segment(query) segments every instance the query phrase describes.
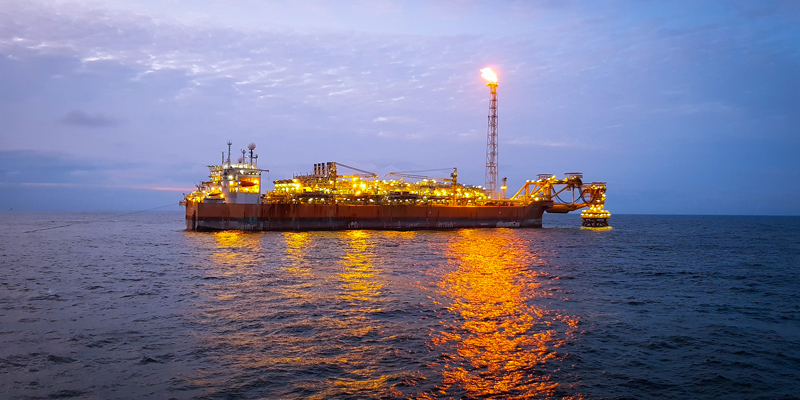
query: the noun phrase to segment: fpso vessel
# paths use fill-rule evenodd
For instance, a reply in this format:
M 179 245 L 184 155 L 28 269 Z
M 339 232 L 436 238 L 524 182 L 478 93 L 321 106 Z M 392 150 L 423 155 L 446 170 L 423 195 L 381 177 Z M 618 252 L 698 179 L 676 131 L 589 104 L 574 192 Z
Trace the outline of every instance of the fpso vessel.
M 581 173 L 568 173 L 563 180 L 548 174 L 540 174 L 537 180 L 528 182 L 510 198 L 505 197 L 505 182 L 500 194 L 488 193 L 482 187 L 459 184 L 455 167 L 448 178 L 437 178 L 411 174 L 425 171 L 396 172 L 386 175 L 392 179 L 381 179 L 375 174 L 334 162 L 315 164 L 313 172 L 294 176 L 290 179 L 274 181 L 275 189 L 262 194 L 261 170 L 257 164 L 257 155 L 253 154 L 255 144 L 248 145 L 249 156 L 244 149 L 237 163 L 231 162 L 229 140 L 227 161 L 223 151 L 222 164 L 209 166 L 209 179 L 203 182 L 180 203 L 186 207 L 186 226 L 188 230 L 207 231 L 224 230 L 269 231 L 345 230 L 350 229 L 414 230 L 495 227 L 541 227 L 543 212 L 564 213 L 586 207 L 582 214 L 584 226 L 606 226 L 610 214 L 603 209 L 606 187 L 604 183 L 583 184 Z M 354 170 L 351 174 L 339 174 L 340 167 Z M 568 194 L 572 201 L 562 201 Z

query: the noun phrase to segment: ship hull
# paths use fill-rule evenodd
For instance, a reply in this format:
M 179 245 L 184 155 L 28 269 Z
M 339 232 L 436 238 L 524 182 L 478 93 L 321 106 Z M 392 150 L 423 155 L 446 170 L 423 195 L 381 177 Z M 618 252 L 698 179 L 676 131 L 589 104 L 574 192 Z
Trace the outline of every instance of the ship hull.
M 351 205 L 329 204 L 239 204 L 189 202 L 186 206 L 186 230 L 207 231 L 234 230 L 251 231 L 299 231 L 365 229 L 376 230 L 419 230 L 508 227 L 513 228 L 524 227 L 541 228 L 543 211 L 552 206 L 552 202 L 536 202 L 522 206 L 453 206 L 431 205 Z

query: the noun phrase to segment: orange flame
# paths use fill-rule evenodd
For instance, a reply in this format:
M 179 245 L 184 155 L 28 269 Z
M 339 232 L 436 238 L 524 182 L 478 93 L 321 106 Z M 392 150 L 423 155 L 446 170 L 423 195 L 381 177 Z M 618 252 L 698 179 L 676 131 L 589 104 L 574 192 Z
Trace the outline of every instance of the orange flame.
M 493 83 L 497 83 L 498 80 L 496 75 L 489 67 L 480 70 L 481 74 L 482 73 L 481 77 Z

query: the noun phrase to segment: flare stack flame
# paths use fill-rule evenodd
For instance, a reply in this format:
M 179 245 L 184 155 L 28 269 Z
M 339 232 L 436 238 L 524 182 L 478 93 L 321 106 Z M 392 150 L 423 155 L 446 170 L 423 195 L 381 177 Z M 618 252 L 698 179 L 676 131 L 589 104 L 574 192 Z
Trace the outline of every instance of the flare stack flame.
M 496 74 L 490 69 L 492 68 L 485 68 L 480 70 L 481 73 L 481 77 L 485 79 L 491 83 L 497 84 L 498 80 Z

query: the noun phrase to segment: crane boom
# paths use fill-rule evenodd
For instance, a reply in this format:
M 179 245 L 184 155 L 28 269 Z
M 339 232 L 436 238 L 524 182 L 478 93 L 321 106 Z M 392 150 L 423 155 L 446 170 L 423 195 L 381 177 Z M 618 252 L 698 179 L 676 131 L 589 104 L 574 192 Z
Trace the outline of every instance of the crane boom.
M 380 177 L 376 174 L 372 172 L 349 166 L 339 162 L 336 162 L 336 165 L 348 168 L 355 171 L 362 172 L 365 176 L 374 178 L 378 178 Z
M 420 172 L 426 172 L 443 171 L 451 169 L 448 168 L 408 171 L 390 172 L 384 176 L 397 176 L 402 178 L 406 178 L 424 180 L 436 180 L 449 182 L 453 182 L 454 186 L 457 182 L 457 168 L 452 168 L 453 172 L 450 174 L 450 178 L 433 177 L 424 175 L 414 174 Z

